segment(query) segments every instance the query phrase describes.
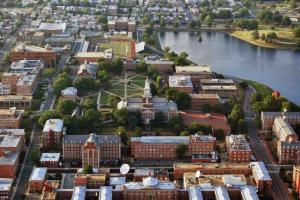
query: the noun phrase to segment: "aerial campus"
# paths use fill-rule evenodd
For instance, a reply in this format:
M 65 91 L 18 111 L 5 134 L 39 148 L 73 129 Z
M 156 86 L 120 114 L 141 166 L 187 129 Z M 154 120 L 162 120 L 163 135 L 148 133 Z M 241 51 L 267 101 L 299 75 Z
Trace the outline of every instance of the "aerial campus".
M 300 2 L 296 0 L 261 1 L 251 0 L 74 0 L 1 0 L 0 5 L 0 200 L 184 200 L 300 200 L 300 9 Z

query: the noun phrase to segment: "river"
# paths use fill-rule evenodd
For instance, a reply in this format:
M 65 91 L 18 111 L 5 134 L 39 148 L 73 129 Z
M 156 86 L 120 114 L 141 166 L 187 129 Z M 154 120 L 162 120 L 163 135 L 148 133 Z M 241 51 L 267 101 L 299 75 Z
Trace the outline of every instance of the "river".
M 198 37 L 196 33 L 182 32 L 160 32 L 160 42 L 162 47 L 169 47 L 173 51 L 178 52 L 186 51 L 189 55 L 189 59 L 198 64 L 207 64 L 211 65 L 213 71 L 226 75 L 254 81 L 262 83 L 278 91 L 284 96 L 295 103 L 300 104 L 300 52 L 289 50 L 277 50 L 264 48 L 255 46 L 235 38 L 226 33 L 218 32 L 202 32 L 202 42 L 198 42 Z

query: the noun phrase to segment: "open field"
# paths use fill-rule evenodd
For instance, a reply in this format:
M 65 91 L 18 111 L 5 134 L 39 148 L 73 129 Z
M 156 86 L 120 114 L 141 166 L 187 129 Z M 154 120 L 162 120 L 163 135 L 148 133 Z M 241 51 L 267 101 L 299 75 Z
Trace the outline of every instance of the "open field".
M 111 80 L 110 81 L 110 85 L 108 89 L 103 91 L 102 91 L 100 100 L 101 104 L 107 104 L 107 101 L 110 95 L 114 95 L 119 97 L 124 98 L 125 88 L 125 84 L 123 78 L 122 80 L 123 76 L 121 79 L 115 77 Z M 144 83 L 145 85 L 146 76 L 139 75 L 135 75 L 135 76 L 128 77 L 127 92 L 127 97 L 141 97 L 143 93 Z
M 279 42 L 273 43 L 268 43 L 264 40 L 258 39 L 257 40 L 253 39 L 252 34 L 253 31 L 236 31 L 231 34 L 233 36 L 237 38 L 258 46 L 269 48 L 286 49 L 295 48 L 295 45 L 299 39 L 295 38 L 292 29 L 286 28 L 277 28 L 273 30 L 268 26 L 260 26 L 259 34 L 260 36 L 264 33 L 266 35 L 271 32 L 275 32 L 277 35 L 278 39 L 275 39 Z

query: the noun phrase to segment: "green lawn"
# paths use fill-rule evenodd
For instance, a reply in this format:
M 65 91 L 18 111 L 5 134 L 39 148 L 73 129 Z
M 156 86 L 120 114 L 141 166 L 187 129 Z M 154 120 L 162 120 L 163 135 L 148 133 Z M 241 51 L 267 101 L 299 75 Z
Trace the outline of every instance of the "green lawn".
M 114 53 L 115 54 L 122 57 L 129 57 L 131 53 L 131 46 L 129 42 L 113 42 L 109 43 L 101 44 L 100 47 L 102 49 L 107 49 L 112 48 Z

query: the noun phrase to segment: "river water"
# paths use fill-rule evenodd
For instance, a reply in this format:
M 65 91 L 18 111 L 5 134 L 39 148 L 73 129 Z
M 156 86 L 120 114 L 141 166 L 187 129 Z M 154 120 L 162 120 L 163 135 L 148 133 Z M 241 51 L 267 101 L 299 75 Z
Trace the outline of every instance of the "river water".
M 186 51 L 189 55 L 189 59 L 198 64 L 207 64 L 211 65 L 213 71 L 227 75 L 259 82 L 264 84 L 279 92 L 290 100 L 300 105 L 300 52 L 289 50 L 277 50 L 264 48 L 255 46 L 235 38 L 225 33 L 219 32 L 202 32 L 202 42 L 198 42 L 198 37 L 196 33 L 180 32 L 160 32 L 160 42 L 162 47 L 170 47 L 172 51 L 179 52 Z

